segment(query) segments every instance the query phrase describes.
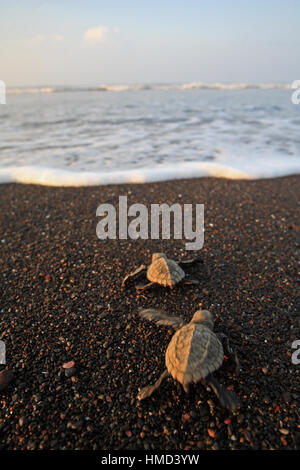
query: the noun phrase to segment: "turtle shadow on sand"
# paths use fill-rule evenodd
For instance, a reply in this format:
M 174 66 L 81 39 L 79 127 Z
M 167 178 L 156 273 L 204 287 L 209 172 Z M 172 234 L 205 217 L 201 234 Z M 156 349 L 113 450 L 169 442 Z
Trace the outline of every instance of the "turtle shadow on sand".
M 137 395 L 137 400 L 143 400 L 151 395 L 161 384 L 166 377 L 171 376 L 181 384 L 185 392 L 189 393 L 190 385 L 200 382 L 204 385 L 208 385 L 212 389 L 219 400 L 222 406 L 234 412 L 238 407 L 240 403 L 238 398 L 234 392 L 228 390 L 219 384 L 218 380 L 211 374 L 222 366 L 225 353 L 237 373 L 239 369 L 239 362 L 236 354 L 229 344 L 228 337 L 224 334 L 217 334 L 212 331 L 214 326 L 212 314 L 206 310 L 197 310 L 189 323 L 185 324 L 181 318 L 176 316 L 169 316 L 161 310 L 149 308 L 147 309 L 139 309 L 139 314 L 141 318 L 156 322 L 157 325 L 172 326 L 176 331 L 167 348 L 165 355 L 165 362 L 166 368 L 155 383 L 142 388 Z
M 151 264 L 147 267 L 144 263 L 132 272 L 128 273 L 124 278 L 122 282 L 122 287 L 126 286 L 129 279 L 136 278 L 145 273 L 147 278 L 150 282 L 144 285 L 140 284 L 136 286 L 136 291 L 142 291 L 155 284 L 171 288 L 179 283 L 199 285 L 199 281 L 190 277 L 183 268 L 187 268 L 198 263 L 203 263 L 202 259 L 198 257 L 189 260 L 177 261 L 169 259 L 164 253 L 153 253 Z

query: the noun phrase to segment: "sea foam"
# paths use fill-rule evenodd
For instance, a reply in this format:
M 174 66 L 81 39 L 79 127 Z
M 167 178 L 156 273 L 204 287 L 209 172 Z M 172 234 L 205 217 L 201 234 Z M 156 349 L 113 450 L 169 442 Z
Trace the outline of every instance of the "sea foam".
M 74 88 L 62 89 L 57 93 L 51 88 L 41 88 L 40 93 L 33 87 L 27 96 L 21 94 L 9 95 L 6 106 L 0 106 L 0 182 L 33 183 L 56 186 L 78 186 L 152 182 L 194 177 L 253 178 L 270 178 L 300 173 L 300 166 L 299 107 L 291 102 L 292 93 L 288 90 L 275 88 L 281 85 L 257 85 L 257 89 L 249 89 L 250 84 L 210 84 L 211 90 L 205 91 L 206 85 L 197 82 L 181 85 L 156 85 L 160 90 L 133 89 L 128 86 L 103 85 L 104 92 L 69 93 Z
M 51 186 L 86 186 L 116 184 L 132 183 L 136 184 L 165 181 L 179 179 L 187 179 L 205 177 L 214 177 L 232 179 L 249 179 L 272 178 L 300 173 L 300 165 L 295 162 L 288 165 L 283 169 L 279 163 L 273 162 L 272 166 L 259 165 L 248 167 L 244 165 L 236 167 L 210 162 L 185 162 L 185 163 L 174 165 L 162 165 L 155 168 L 144 168 L 106 172 L 75 171 L 34 166 L 0 168 L 0 183 L 14 183 L 37 184 Z

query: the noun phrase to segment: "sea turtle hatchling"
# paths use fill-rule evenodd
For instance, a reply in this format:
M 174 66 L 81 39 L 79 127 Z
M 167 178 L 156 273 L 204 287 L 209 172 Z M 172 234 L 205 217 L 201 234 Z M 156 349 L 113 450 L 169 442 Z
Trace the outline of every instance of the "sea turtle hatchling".
M 235 367 L 236 372 L 238 372 L 239 365 L 237 356 L 230 347 L 227 336 L 223 334 L 216 335 L 213 331 L 213 318 L 211 313 L 206 310 L 200 310 L 196 311 L 191 321 L 186 325 L 181 318 L 174 316 L 169 316 L 161 310 L 149 308 L 139 310 L 139 314 L 141 318 L 156 322 L 159 325 L 166 325 L 174 327 L 177 331 L 173 336 L 167 348 L 165 355 L 165 359 L 166 369 L 154 384 L 145 387 L 140 390 L 137 396 L 138 400 L 142 400 L 150 396 L 160 385 L 165 378 L 170 375 L 176 380 L 182 384 L 184 390 L 188 393 L 190 384 L 193 383 L 201 382 L 210 386 L 223 406 L 232 411 L 236 410 L 239 405 L 239 400 L 235 394 L 221 386 L 212 374 L 216 370 L 220 368 L 224 359 L 224 350 L 227 357 L 231 360 Z
M 151 286 L 156 283 L 166 287 L 167 286 L 172 287 L 182 281 L 187 284 L 199 284 L 198 281 L 187 277 L 185 272 L 182 268 L 202 261 L 198 258 L 182 261 L 175 261 L 170 259 L 163 253 L 154 253 L 152 256 L 152 263 L 147 267 L 143 264 L 134 271 L 126 275 L 122 283 L 122 287 L 124 287 L 129 279 L 137 276 L 146 271 L 147 278 L 150 282 L 144 285 L 135 286 L 137 290 L 143 290 Z

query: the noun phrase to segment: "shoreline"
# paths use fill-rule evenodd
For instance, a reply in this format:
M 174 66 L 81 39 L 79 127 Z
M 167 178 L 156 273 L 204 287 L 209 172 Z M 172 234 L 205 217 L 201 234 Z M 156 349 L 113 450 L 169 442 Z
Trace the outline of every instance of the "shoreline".
M 299 297 L 296 284 L 297 270 L 296 250 L 299 245 L 299 225 L 300 175 L 258 180 L 235 180 L 207 177 L 147 183 L 80 187 L 55 187 L 15 183 L 1 184 L 1 283 L 2 289 L 0 338 L 6 342 L 8 366 L 14 373 L 14 381 L 0 395 L 0 449 L 142 449 L 146 450 L 251 449 L 300 449 L 299 416 L 299 366 L 291 364 L 292 342 L 300 338 Z M 144 262 L 148 263 L 153 251 L 163 251 L 173 259 L 188 259 L 194 252 L 184 250 L 185 240 L 99 240 L 96 236 L 96 210 L 99 204 L 109 203 L 117 207 L 119 195 L 127 195 L 129 204 L 174 203 L 204 204 L 205 238 L 201 256 L 205 264 L 192 268 L 193 276 L 200 280 L 200 287 L 178 285 L 172 291 L 159 287 L 137 294 L 132 283 L 126 290 L 121 289 L 121 281 L 125 274 Z M 164 354 L 173 331 L 140 320 L 137 316 L 138 307 L 157 306 L 188 321 L 201 304 L 215 315 L 215 331 L 228 332 L 240 358 L 241 368 L 239 376 L 233 376 L 221 368 L 216 374 L 221 383 L 234 390 L 241 400 L 241 409 L 233 415 L 221 408 L 214 394 L 200 384 L 194 385 L 188 398 L 173 379 L 168 379 L 151 398 L 141 403 L 136 400 L 138 389 L 158 378 L 164 367 Z M 76 372 L 74 378 L 67 378 L 61 369 L 62 363 L 75 360 Z
M 267 165 L 266 163 L 261 167 L 258 161 L 256 163 L 254 171 L 252 166 L 247 166 L 247 161 L 244 166 L 237 162 L 225 163 L 203 161 L 199 162 L 183 162 L 176 164 L 166 164 L 152 168 L 141 168 L 109 171 L 105 172 L 93 171 L 76 171 L 57 168 L 34 166 L 12 167 L 0 168 L 0 184 L 26 184 L 39 185 L 51 187 L 86 187 L 129 184 L 147 184 L 162 183 L 188 179 L 189 180 L 207 178 L 218 178 L 232 180 L 249 181 L 253 181 L 286 177 L 291 176 L 299 176 L 300 168 L 298 162 L 290 161 L 283 171 L 282 164 L 275 159 Z

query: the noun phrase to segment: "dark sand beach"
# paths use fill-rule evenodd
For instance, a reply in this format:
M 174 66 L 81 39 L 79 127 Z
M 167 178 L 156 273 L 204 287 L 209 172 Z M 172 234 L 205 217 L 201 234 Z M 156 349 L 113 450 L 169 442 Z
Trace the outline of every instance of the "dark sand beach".
M 296 283 L 298 271 L 300 176 L 291 176 L 269 180 L 241 181 L 207 178 L 160 183 L 77 188 L 58 188 L 33 185 L 5 184 L 0 187 L 1 213 L 1 277 L 0 338 L 7 344 L 7 367 L 14 372 L 14 380 L 0 395 L 0 449 L 177 449 L 300 449 L 299 366 L 292 363 L 292 342 L 300 337 L 299 300 Z M 172 258 L 190 258 L 192 252 L 185 252 L 185 240 L 114 240 L 100 241 L 96 236 L 96 209 L 99 204 L 110 203 L 118 207 L 118 195 L 128 195 L 128 203 L 205 203 L 205 244 L 200 252 L 204 263 L 191 268 L 192 275 L 200 281 L 199 287 L 178 285 L 172 290 L 159 287 L 137 294 L 132 282 L 125 291 L 120 282 L 126 273 L 144 262 L 149 262 L 153 251 L 164 251 Z M 208 308 L 215 316 L 215 331 L 228 332 L 240 358 L 241 370 L 238 377 L 221 368 L 216 375 L 223 384 L 233 390 L 241 399 L 241 408 L 233 414 L 223 409 L 214 394 L 199 384 L 193 386 L 188 398 L 178 383 L 169 378 L 152 397 L 139 404 L 136 399 L 137 389 L 157 379 L 164 368 L 164 354 L 173 330 L 139 320 L 136 309 L 148 306 L 159 307 L 188 321 L 199 307 Z M 67 378 L 61 366 L 71 359 L 76 362 L 76 376 Z

